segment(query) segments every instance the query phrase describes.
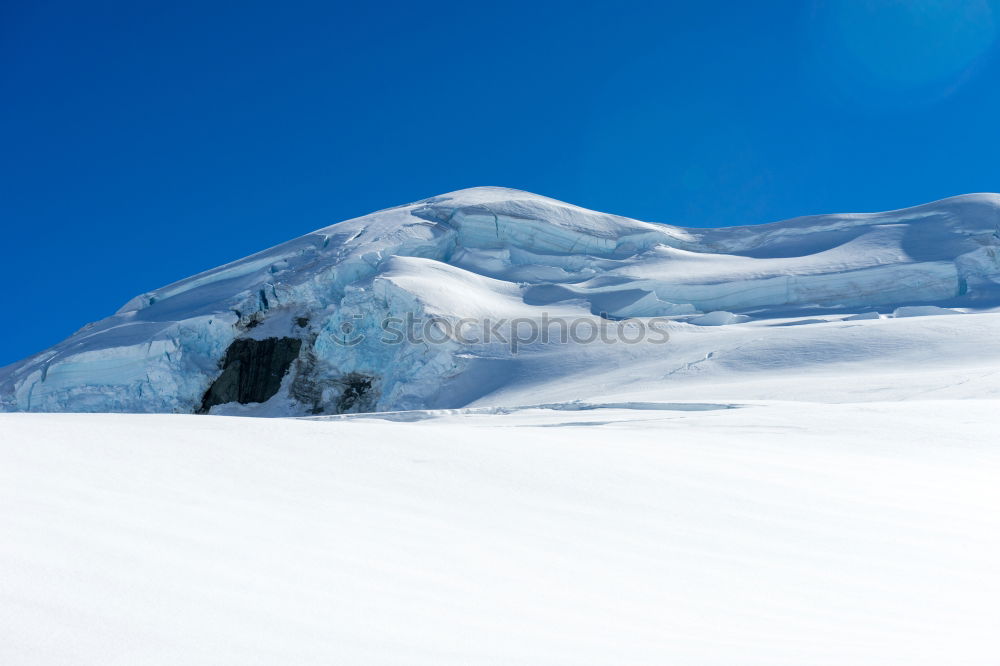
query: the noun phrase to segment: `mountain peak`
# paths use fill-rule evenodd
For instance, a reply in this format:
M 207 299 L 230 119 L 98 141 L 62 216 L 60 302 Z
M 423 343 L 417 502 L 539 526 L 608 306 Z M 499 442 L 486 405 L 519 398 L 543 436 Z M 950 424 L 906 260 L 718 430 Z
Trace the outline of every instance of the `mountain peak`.
M 991 307 L 1000 297 L 1000 195 L 972 194 L 887 213 L 819 215 L 752 227 L 685 229 L 602 213 L 516 189 L 486 186 L 459 190 L 328 226 L 251 256 L 137 296 L 111 317 L 88 325 L 55 347 L 0 371 L 0 407 L 7 410 L 158 411 L 240 410 L 269 415 L 462 405 L 482 393 L 483 368 L 524 361 L 524 356 L 454 341 L 429 347 L 413 342 L 387 347 L 376 344 L 379 323 L 398 316 L 488 319 L 490 314 L 529 321 L 552 315 L 610 320 L 665 318 L 681 326 L 762 322 L 799 313 L 853 314 L 909 306 L 961 307 L 967 311 Z M 353 347 L 337 343 L 344 329 L 364 329 L 365 341 Z M 250 376 L 272 377 L 265 384 L 249 386 Z M 570 353 L 541 345 L 538 352 Z M 364 393 L 365 399 L 347 400 L 344 396 Z

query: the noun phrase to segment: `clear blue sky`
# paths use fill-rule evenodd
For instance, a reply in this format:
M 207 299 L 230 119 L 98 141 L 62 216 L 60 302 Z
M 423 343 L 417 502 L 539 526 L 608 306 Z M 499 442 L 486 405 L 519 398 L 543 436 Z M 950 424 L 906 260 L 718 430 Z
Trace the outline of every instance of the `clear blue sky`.
M 1000 190 L 1000 70 L 996 45 L 1000 11 L 997 0 L 841 0 L 745 2 L 529 2 L 479 3 L 128 1 L 63 2 L 8 0 L 0 5 L 0 256 L 6 278 L 0 317 L 0 365 L 55 343 L 88 321 L 110 314 L 132 296 L 342 219 L 463 187 L 488 184 L 521 188 L 609 212 L 692 227 L 760 223 L 804 214 L 898 208 L 961 193 Z

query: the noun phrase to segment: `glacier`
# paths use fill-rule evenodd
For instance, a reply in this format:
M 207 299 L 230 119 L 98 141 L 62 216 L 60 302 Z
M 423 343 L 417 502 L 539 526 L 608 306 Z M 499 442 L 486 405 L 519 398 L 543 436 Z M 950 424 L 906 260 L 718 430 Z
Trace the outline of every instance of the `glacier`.
M 136 296 L 111 316 L 87 325 L 56 346 L 0 370 L 0 411 L 64 412 L 208 413 L 253 416 L 294 416 L 524 404 L 656 394 L 657 399 L 697 398 L 712 389 L 711 399 L 772 399 L 790 391 L 829 401 L 857 399 L 855 368 L 861 363 L 885 379 L 884 397 L 965 392 L 979 397 L 1000 391 L 991 376 L 1000 345 L 1000 194 L 971 194 L 885 213 L 818 215 L 769 224 L 711 229 L 685 228 L 596 212 L 525 191 L 477 186 L 337 223 L 238 261 Z M 596 328 L 660 320 L 669 331 L 670 343 L 601 344 L 532 340 L 519 348 L 447 334 L 433 344 L 423 340 L 385 341 L 385 322 L 409 317 L 440 322 L 556 319 L 588 322 Z M 980 368 L 970 381 L 955 382 L 948 368 Z
M 0 370 L 0 409 L 6 412 L 0 418 L 0 636 L 0 663 L 603 664 L 983 664 L 995 662 L 999 546 L 996 416 L 1000 403 L 1000 195 L 979 193 L 886 213 L 817 216 L 743 228 L 687 229 L 598 213 L 516 190 L 475 187 L 339 223 L 255 255 L 146 293 L 52 348 Z

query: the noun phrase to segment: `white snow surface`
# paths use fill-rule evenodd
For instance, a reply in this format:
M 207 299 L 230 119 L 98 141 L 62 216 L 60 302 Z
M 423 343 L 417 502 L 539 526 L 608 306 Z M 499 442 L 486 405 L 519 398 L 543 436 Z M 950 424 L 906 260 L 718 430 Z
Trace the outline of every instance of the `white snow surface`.
M 999 663 L 1000 508 L 1000 195 L 973 194 L 891 213 L 817 216 L 752 227 L 685 229 L 597 213 L 516 190 L 477 187 L 344 222 L 139 297 L 59 345 L 0 371 L 0 412 L 165 412 L 161 413 L 0 413 L 0 664 L 34 665 L 615 665 L 986 665 Z M 636 344 L 533 339 L 518 346 L 451 333 L 434 342 L 384 342 L 382 321 L 409 315 L 480 336 L 498 319 L 573 321 L 613 332 L 655 331 Z M 298 349 L 273 396 L 263 402 L 212 404 L 210 416 L 195 416 L 232 349 L 291 337 Z
M 326 420 L 262 419 L 184 415 L 68 414 L 1 414 L 0 429 L 0 663 L 22 666 L 151 665 L 589 665 L 991 665 L 1000 658 L 995 629 L 1000 625 L 1000 467 L 996 431 L 1000 399 L 823 404 L 803 402 L 705 403 L 617 402 L 319 417 Z
M 856 400 L 860 370 L 914 374 L 876 398 L 959 393 L 980 397 L 997 394 L 992 377 L 1000 349 L 996 308 L 1000 301 L 1000 194 L 973 194 L 888 213 L 813 216 L 765 225 L 716 229 L 687 229 L 603 214 L 517 190 L 485 187 L 463 190 L 342 222 L 257 254 L 136 297 L 110 317 L 88 325 L 57 346 L 0 370 L 0 411 L 154 412 L 193 413 L 220 374 L 227 351 L 235 340 L 291 337 L 302 341 L 299 355 L 283 375 L 280 389 L 264 402 L 216 404 L 211 412 L 265 416 L 526 404 L 633 391 L 636 383 L 665 396 L 700 394 L 705 383 L 730 386 L 725 393 L 743 399 L 775 397 L 768 383 L 777 375 L 785 386 L 807 377 L 803 390 L 819 400 Z M 423 320 L 555 319 L 646 324 L 653 318 L 666 318 L 669 344 L 583 344 L 537 341 L 517 348 L 451 337 L 438 343 L 384 343 L 384 321 L 409 314 Z M 361 398 L 346 400 L 352 378 L 369 382 Z M 360 337 L 358 344 L 342 345 L 345 329 Z

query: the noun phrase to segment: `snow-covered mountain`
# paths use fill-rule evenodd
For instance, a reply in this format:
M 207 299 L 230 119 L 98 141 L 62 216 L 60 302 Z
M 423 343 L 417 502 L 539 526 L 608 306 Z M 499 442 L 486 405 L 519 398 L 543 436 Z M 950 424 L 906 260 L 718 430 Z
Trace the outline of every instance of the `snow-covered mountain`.
M 45 352 L 0 371 L 0 404 L 5 411 L 126 411 L 180 414 L 0 414 L 0 664 L 594 664 L 780 665 L 995 664 L 1000 592 L 996 425 L 1000 394 L 1000 195 L 968 195 L 891 213 L 810 217 L 754 227 L 684 229 L 605 215 L 518 191 L 478 187 L 353 219 L 146 294 Z M 203 412 L 295 419 L 201 418 Z
M 86 326 L 53 348 L 0 370 L 0 411 L 97 411 L 301 415 L 636 398 L 740 400 L 797 398 L 823 400 L 1000 394 L 1000 315 L 989 312 L 1000 303 L 1000 194 L 973 194 L 888 213 L 810 216 L 766 225 L 707 229 L 682 228 L 603 214 L 521 191 L 486 187 L 462 190 L 332 225 L 252 256 L 135 297 L 112 316 Z M 554 325 L 553 336 L 536 335 Z

